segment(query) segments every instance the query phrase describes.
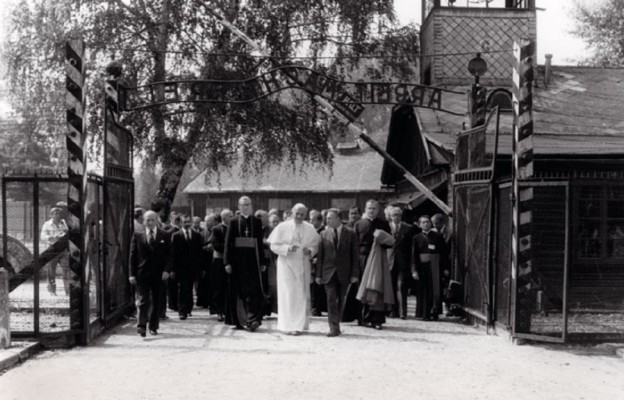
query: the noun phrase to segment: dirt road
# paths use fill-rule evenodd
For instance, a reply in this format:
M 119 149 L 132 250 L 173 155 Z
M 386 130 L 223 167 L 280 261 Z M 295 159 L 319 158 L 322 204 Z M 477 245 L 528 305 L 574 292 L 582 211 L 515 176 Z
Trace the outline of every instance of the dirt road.
M 267 320 L 257 332 L 236 331 L 222 325 L 201 309 L 185 322 L 173 318 L 163 323 L 160 335 L 141 339 L 130 322 L 111 331 L 89 347 L 45 352 L 0 376 L 0 398 L 4 400 L 53 399 L 312 399 L 530 399 L 624 399 L 624 360 L 599 347 L 518 346 L 511 343 L 503 331 L 499 336 L 487 335 L 484 329 L 449 321 L 431 322 L 391 319 L 382 332 L 345 323 L 342 337 L 326 338 L 327 325 L 325 317 L 313 317 L 310 333 L 295 337 L 283 335 L 275 330 L 276 319 Z

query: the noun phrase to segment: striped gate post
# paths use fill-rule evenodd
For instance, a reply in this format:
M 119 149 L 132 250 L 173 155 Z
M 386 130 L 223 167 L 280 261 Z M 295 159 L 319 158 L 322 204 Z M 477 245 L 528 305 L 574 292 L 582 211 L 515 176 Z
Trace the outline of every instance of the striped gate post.
M 532 98 L 533 82 L 534 78 L 535 42 L 527 40 L 522 40 L 514 43 L 513 97 L 515 124 L 513 142 L 513 192 L 512 215 L 512 300 L 513 324 L 512 329 L 513 333 L 530 333 L 531 319 L 533 304 L 534 289 L 531 282 L 532 272 L 532 266 L 531 235 L 533 188 L 520 183 L 533 177 L 533 131 Z
M 112 155 L 119 154 L 120 149 L 119 148 L 116 134 L 113 130 L 115 125 L 119 123 L 119 85 L 118 80 L 113 79 L 105 81 L 105 147 L 104 164 L 105 167 L 104 176 L 112 176 L 112 174 L 109 167 L 113 164 L 119 164 L 118 160 Z
M 67 123 L 66 144 L 68 152 L 68 176 L 69 180 L 67 204 L 70 230 L 69 243 L 69 263 L 71 272 L 70 293 L 70 329 L 84 331 L 86 325 L 83 293 L 84 287 L 84 271 L 83 264 L 85 244 L 84 213 L 87 186 L 86 159 L 87 152 L 85 146 L 86 142 L 85 119 L 85 95 L 84 42 L 76 40 L 66 42 L 66 58 L 65 62 L 66 84 L 66 94 L 65 98 Z

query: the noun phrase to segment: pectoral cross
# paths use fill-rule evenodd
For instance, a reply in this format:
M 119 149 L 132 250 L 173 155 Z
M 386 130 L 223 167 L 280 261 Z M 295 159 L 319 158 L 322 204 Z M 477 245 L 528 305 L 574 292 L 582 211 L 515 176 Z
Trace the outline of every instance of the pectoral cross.
M 249 237 L 249 231 L 248 227 L 245 227 L 245 236 L 248 237 Z

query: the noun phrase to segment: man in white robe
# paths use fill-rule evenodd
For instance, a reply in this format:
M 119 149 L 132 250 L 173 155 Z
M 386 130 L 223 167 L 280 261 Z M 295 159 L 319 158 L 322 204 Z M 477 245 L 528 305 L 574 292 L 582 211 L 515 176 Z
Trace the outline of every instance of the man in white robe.
M 278 255 L 277 266 L 278 314 L 277 329 L 291 335 L 296 335 L 305 330 L 309 330 L 310 303 L 311 259 L 316 253 L 319 244 L 320 238 L 312 224 L 304 221 L 307 215 L 307 209 L 304 205 L 299 203 L 292 208 L 293 218 L 279 224 L 272 232 L 267 240 L 270 244 L 271 251 Z

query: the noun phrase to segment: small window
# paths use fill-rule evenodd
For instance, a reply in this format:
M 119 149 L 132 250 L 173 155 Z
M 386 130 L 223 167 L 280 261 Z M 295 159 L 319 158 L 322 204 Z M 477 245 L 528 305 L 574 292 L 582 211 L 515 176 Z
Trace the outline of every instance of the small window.
M 496 89 L 490 93 L 487 100 L 487 109 L 490 110 L 494 109 L 497 105 L 500 108 L 501 112 L 513 112 L 512 93 L 505 89 Z
M 352 197 L 345 198 L 333 198 L 331 201 L 331 207 L 336 208 L 340 210 L 340 218 L 344 220 L 348 219 L 348 215 L 349 209 L 356 205 L 356 199 Z
M 576 201 L 576 221 L 577 243 L 575 247 L 577 259 L 624 260 L 624 215 L 622 211 L 624 207 L 624 187 L 606 186 L 583 186 L 577 189 Z
M 268 201 L 268 208 L 269 210 L 274 209 L 276 209 L 281 213 L 286 210 L 290 210 L 293 206 L 293 200 L 290 198 L 269 198 Z
M 208 199 L 206 209 L 205 211 L 206 215 L 213 213 L 220 214 L 223 209 L 230 208 L 231 210 L 230 203 L 230 198 L 214 198 L 212 199 Z

